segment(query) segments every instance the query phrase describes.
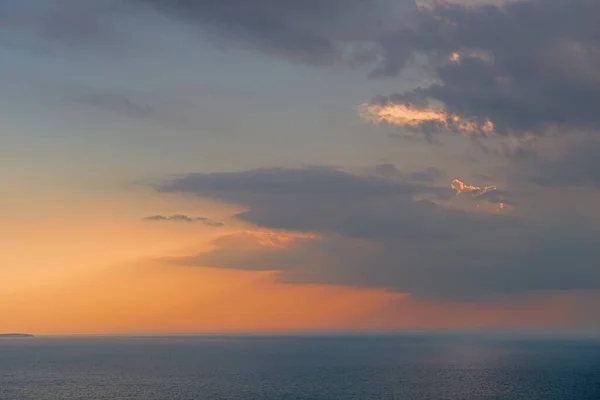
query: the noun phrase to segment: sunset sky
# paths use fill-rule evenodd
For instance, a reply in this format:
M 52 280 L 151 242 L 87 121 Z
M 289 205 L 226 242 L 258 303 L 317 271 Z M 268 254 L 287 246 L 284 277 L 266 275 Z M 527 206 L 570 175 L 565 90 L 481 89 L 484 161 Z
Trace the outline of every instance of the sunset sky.
M 0 208 L 0 331 L 42 334 L 136 334 L 140 333 L 366 331 L 410 329 L 537 329 L 600 333 L 600 0 L 451 1 L 369 0 L 4 0 L 0 2 L 0 167 L 3 175 Z

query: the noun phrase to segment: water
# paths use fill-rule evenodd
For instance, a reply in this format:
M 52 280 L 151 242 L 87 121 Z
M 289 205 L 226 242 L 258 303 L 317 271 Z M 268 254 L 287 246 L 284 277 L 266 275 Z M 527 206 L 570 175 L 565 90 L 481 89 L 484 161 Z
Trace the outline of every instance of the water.
M 296 400 L 351 400 L 355 399 L 458 400 L 484 399 L 521 400 L 600 400 L 600 341 L 588 339 L 506 338 L 486 336 L 401 335 L 374 337 L 180 337 L 154 338 L 57 338 L 9 339 L 0 341 L 0 400 L 46 399 L 51 400 L 83 399 L 106 400 L 226 399 L 237 400 L 267 399 Z

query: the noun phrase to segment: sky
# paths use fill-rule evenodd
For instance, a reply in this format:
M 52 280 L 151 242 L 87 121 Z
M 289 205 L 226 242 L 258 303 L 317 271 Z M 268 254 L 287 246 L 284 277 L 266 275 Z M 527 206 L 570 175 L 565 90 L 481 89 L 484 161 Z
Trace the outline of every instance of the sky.
M 423 330 L 524 330 L 600 332 L 600 52 L 600 2 L 593 0 L 448 1 L 408 0 L 7 0 L 0 2 L 0 158 L 3 188 L 0 198 L 0 331 L 42 334 L 126 334 Z

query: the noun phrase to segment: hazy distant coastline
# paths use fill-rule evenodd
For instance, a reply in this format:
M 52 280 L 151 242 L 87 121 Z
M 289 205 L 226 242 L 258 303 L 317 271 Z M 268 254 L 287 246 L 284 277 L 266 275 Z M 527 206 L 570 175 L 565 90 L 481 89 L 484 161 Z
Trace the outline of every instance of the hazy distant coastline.
M 31 334 L 17 333 L 13 333 L 1 334 L 0 332 L 0 339 L 5 338 L 32 338 L 35 336 Z

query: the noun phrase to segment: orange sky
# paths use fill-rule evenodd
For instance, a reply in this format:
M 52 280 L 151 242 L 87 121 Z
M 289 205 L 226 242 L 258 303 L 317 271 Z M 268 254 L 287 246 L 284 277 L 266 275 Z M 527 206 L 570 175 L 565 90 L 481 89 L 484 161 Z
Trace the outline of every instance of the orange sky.
M 417 301 L 406 294 L 392 293 L 382 290 L 326 285 L 289 284 L 278 283 L 276 272 L 257 272 L 168 265 L 164 257 L 187 255 L 207 249 L 216 236 L 239 231 L 260 233 L 260 229 L 229 220 L 226 227 L 216 228 L 199 224 L 151 223 L 140 220 L 158 209 L 166 214 L 178 211 L 221 219 L 232 213 L 233 207 L 174 197 L 158 197 L 142 192 L 127 196 L 117 191 L 104 198 L 80 196 L 68 192 L 53 196 L 34 208 L 22 203 L 23 214 L 4 215 L 7 228 L 0 235 L 5 247 L 0 254 L 0 263 L 4 266 L 0 273 L 0 331 L 42 334 L 141 333 L 357 330 L 432 328 L 553 326 L 563 324 L 573 300 L 567 296 L 486 305 L 452 304 Z M 283 232 L 285 241 L 294 236 Z
M 22 331 L 46 334 L 229 332 L 360 330 L 463 328 L 512 328 L 561 326 L 566 320 L 573 300 L 566 296 L 561 296 L 500 304 L 449 304 L 437 302 L 422 302 L 405 295 L 391 293 L 380 290 L 321 285 L 291 285 L 277 283 L 273 273 L 157 265 L 150 262 L 146 265 L 113 267 L 80 279 L 38 287 L 0 296 L 0 313 L 3 317 L 0 326 L 3 331 Z

